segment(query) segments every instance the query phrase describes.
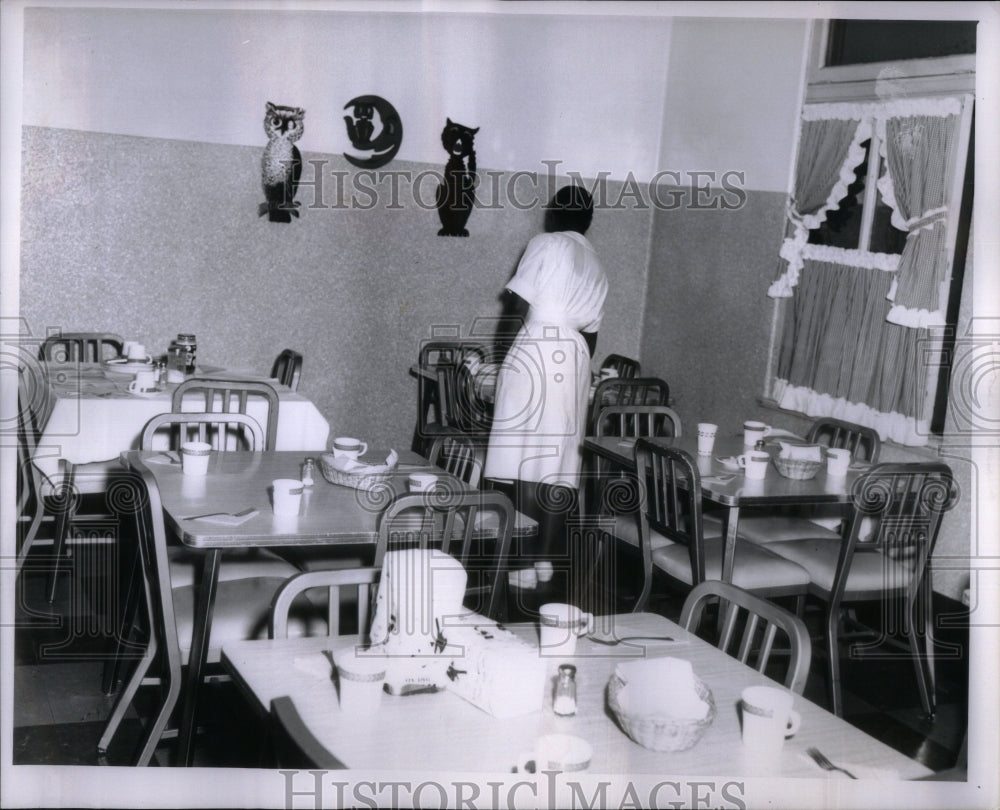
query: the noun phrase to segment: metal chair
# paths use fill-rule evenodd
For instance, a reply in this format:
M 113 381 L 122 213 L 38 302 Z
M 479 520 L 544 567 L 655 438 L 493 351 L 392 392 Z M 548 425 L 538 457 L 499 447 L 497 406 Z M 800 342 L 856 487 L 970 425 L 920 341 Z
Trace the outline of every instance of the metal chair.
M 387 551 L 408 547 L 437 548 L 457 559 L 467 571 L 466 605 L 476 612 L 494 619 L 502 619 L 506 610 L 507 561 L 516 512 L 509 498 L 499 491 L 465 491 L 451 492 L 440 490 L 430 495 L 423 493 L 408 494 L 396 498 L 381 515 L 373 565 L 380 569 Z
M 595 388 L 588 415 L 587 430 L 588 435 L 594 435 L 598 416 L 604 408 L 615 405 L 669 405 L 669 386 L 665 380 L 653 377 L 638 377 L 631 379 L 611 378 L 600 381 Z
M 706 538 L 703 530 L 701 481 L 697 463 L 689 454 L 679 449 L 656 444 L 647 439 L 639 439 L 636 446 L 637 481 L 645 496 L 640 509 L 640 546 L 643 563 L 643 587 L 634 609 L 637 613 L 643 609 L 652 591 L 654 572 L 661 572 L 683 588 L 689 589 L 708 579 L 721 580 L 724 538 Z M 805 594 L 809 584 L 809 575 L 803 567 L 780 557 L 761 546 L 737 542 L 731 583 L 760 596 L 773 597 Z
M 302 354 L 290 349 L 284 349 L 278 356 L 273 364 L 270 376 L 282 384 L 296 391 L 300 380 L 303 361 Z
M 40 347 L 39 359 L 48 362 L 98 363 L 103 360 L 117 358 L 122 354 L 125 340 L 119 335 L 111 333 L 87 332 L 64 332 L 45 338 Z M 105 350 L 111 349 L 111 355 Z
M 350 588 L 352 592 L 347 595 L 350 602 L 356 605 L 357 614 L 354 628 L 359 636 L 366 637 L 370 626 L 374 589 L 380 577 L 381 569 L 374 567 L 311 571 L 298 574 L 287 580 L 275 594 L 272 602 L 269 621 L 269 638 L 286 638 L 288 634 L 289 614 L 297 599 L 308 590 L 321 587 L 327 591 L 327 615 L 326 620 L 327 634 L 333 636 L 342 635 L 341 623 L 342 589 Z
M 215 451 L 238 450 L 253 450 L 264 446 L 264 434 L 260 425 L 254 418 L 242 413 L 164 413 L 156 416 L 146 423 L 140 436 L 140 448 L 145 449 L 154 449 L 157 434 L 164 434 L 168 446 L 177 450 L 186 441 L 197 441 L 209 443 Z
M 808 538 L 825 539 L 838 543 L 841 532 L 832 527 L 837 525 L 843 516 L 839 506 L 832 510 L 815 507 L 807 510 L 800 509 L 787 514 L 748 515 L 740 519 L 738 531 L 741 538 L 753 543 L 762 544 Z M 865 461 L 873 464 L 877 462 L 881 445 L 880 437 L 874 429 L 837 419 L 823 417 L 812 424 L 805 441 L 833 448 L 850 449 L 854 460 Z M 814 521 L 822 518 L 823 524 Z
M 639 375 L 640 371 L 640 365 L 638 361 L 628 357 L 618 354 L 609 354 L 603 361 L 600 366 L 601 370 L 608 369 L 614 369 L 617 373 L 617 378 L 626 379 L 630 379 Z
M 885 632 L 895 618 L 901 617 L 909 654 L 913 658 L 923 707 L 931 718 L 935 712 L 934 643 L 928 568 L 943 514 L 958 501 L 950 467 L 942 462 L 878 464 L 857 480 L 851 522 L 841 544 L 805 538 L 769 544 L 765 549 L 803 567 L 810 576 L 809 595 L 824 603 L 831 708 L 836 715 L 842 714 L 839 642 L 842 608 L 862 602 L 881 602 L 883 625 L 873 642 L 853 647 L 852 658 L 874 650 L 884 659 L 886 644 L 899 644 Z M 871 535 L 861 536 L 870 527 Z M 896 608 L 901 600 L 902 612 Z
M 425 342 L 420 346 L 417 368 L 418 392 L 418 411 L 413 446 L 414 451 L 426 455 L 430 445 L 437 436 L 463 432 L 463 424 L 473 424 L 481 417 L 475 416 L 471 410 L 472 404 L 479 401 L 473 390 L 466 360 L 474 356 L 481 362 L 485 362 L 488 354 L 487 348 L 479 341 L 467 340 L 433 340 Z M 462 367 L 467 372 L 461 381 L 457 378 Z M 465 390 L 464 394 L 458 394 L 460 381 Z
M 681 436 L 681 420 L 676 411 L 665 405 L 616 404 L 602 408 L 595 419 L 593 436 L 615 436 L 628 438 L 672 436 L 677 437 Z
M 468 435 L 451 435 L 436 437 L 431 446 L 428 456 L 429 463 L 451 473 L 476 490 L 480 487 L 485 459 L 485 447 L 483 443 Z
M 719 600 L 723 613 L 715 646 L 746 664 L 765 674 L 770 660 L 778 630 L 782 630 L 787 640 L 788 662 L 784 685 L 795 694 L 803 694 L 810 668 L 812 651 L 809 633 L 804 621 L 786 609 L 735 586 L 718 580 L 706 580 L 693 588 L 686 598 L 680 615 L 679 624 L 686 630 L 697 633 L 706 606 Z M 738 648 L 731 652 L 730 648 L 737 635 L 738 627 L 740 631 Z
M 239 380 L 221 380 L 202 378 L 192 378 L 178 385 L 172 396 L 172 411 L 176 413 L 189 412 L 220 413 L 248 413 L 248 404 L 252 398 L 256 401 L 263 400 L 266 407 L 266 418 L 256 420 L 265 425 L 265 441 L 263 450 L 275 450 L 279 410 L 279 397 L 273 386 L 266 382 Z

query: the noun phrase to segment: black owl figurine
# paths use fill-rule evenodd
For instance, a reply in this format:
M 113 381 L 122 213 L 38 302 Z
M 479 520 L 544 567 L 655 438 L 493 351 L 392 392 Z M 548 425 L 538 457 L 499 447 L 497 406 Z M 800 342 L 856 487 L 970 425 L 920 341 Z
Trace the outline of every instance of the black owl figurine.
M 262 183 L 266 201 L 259 206 L 259 217 L 267 213 L 270 222 L 291 222 L 291 216 L 299 217 L 299 203 L 294 200 L 302 170 L 301 154 L 294 144 L 302 135 L 304 130 L 303 120 L 305 112 L 303 108 L 280 106 L 267 101 L 264 127 L 269 139 L 262 158 Z
M 476 157 L 474 149 L 474 137 L 480 128 L 473 129 L 453 122 L 448 118 L 441 136 L 443 145 L 449 156 L 444 172 L 443 183 L 437 188 L 436 201 L 442 227 L 438 232 L 438 236 L 468 236 L 469 232 L 465 227 L 471 213 L 475 195 L 476 173 Z

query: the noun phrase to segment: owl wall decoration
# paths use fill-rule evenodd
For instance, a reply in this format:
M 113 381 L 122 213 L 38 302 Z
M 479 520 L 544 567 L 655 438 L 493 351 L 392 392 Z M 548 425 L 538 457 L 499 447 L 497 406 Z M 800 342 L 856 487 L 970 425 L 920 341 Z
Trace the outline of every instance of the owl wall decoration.
M 465 226 L 471 214 L 475 196 L 476 174 L 476 156 L 474 148 L 474 137 L 480 128 L 472 128 L 453 122 L 448 117 L 441 136 L 443 146 L 449 156 L 445 167 L 443 181 L 437 189 L 436 202 L 439 216 L 442 226 L 438 232 L 438 236 L 456 236 L 467 237 L 469 233 Z
M 295 144 L 301 137 L 304 131 L 304 108 L 281 106 L 267 101 L 264 128 L 269 140 L 262 157 L 262 184 L 266 200 L 258 208 L 258 216 L 267 214 L 270 222 L 290 223 L 292 216 L 299 217 L 299 203 L 294 200 L 302 170 L 301 154 Z
M 344 109 L 353 108 L 352 115 L 345 115 L 344 120 L 352 146 L 357 150 L 372 153 L 366 158 L 355 157 L 345 152 L 344 157 L 354 166 L 371 169 L 378 168 L 388 163 L 394 158 L 400 147 L 403 133 L 402 123 L 396 110 L 389 102 L 378 96 L 366 95 L 354 98 L 345 105 Z M 375 124 L 372 117 L 377 113 L 381 123 L 381 128 L 375 136 Z

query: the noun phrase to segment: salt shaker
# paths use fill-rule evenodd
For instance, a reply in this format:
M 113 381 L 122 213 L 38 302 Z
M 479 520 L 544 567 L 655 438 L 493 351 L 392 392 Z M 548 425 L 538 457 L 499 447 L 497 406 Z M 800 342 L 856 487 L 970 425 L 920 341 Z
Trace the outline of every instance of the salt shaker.
M 553 710 L 555 714 L 563 716 L 575 715 L 577 709 L 577 700 L 575 676 L 576 672 L 576 666 L 569 664 L 559 665 L 553 700 Z
M 304 486 L 308 487 L 314 485 L 314 479 L 313 475 L 314 471 L 314 459 L 311 457 L 307 457 L 303 463 L 301 474 L 301 481 Z

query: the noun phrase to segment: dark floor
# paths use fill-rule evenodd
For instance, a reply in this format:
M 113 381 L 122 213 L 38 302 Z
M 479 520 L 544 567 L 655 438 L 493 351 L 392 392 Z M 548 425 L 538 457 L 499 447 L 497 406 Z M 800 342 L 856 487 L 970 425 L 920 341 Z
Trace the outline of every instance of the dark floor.
M 78 547 L 72 569 L 60 578 L 55 602 L 49 605 L 44 595 L 47 576 L 44 564 L 27 566 L 22 578 L 16 646 L 14 741 L 14 764 L 130 765 L 145 713 L 142 698 L 126 718 L 104 762 L 98 762 L 97 743 L 115 699 L 102 693 L 103 659 L 108 645 L 107 615 L 114 598 L 94 586 L 94 553 Z M 937 662 L 937 711 L 933 722 L 923 715 L 910 659 L 903 654 L 890 660 L 843 660 L 845 718 L 854 725 L 936 771 L 952 767 L 966 731 L 968 670 L 962 631 L 949 631 L 951 635 L 938 640 L 956 645 L 956 652 Z M 233 685 L 223 682 L 204 686 L 210 693 L 200 702 L 199 733 L 195 753 L 195 765 L 206 767 L 254 767 L 266 761 L 263 724 L 250 715 Z M 545 601 L 563 601 L 567 596 L 552 593 L 551 588 L 511 592 L 510 619 L 528 616 Z M 576 588 L 569 601 L 585 601 L 594 612 L 630 611 L 629 589 L 619 583 L 614 600 L 600 599 L 590 589 Z M 822 705 L 828 705 L 822 653 L 814 654 L 814 665 L 804 696 Z M 648 608 L 674 619 L 679 615 L 681 596 L 652 602 Z M 628 559 L 619 561 L 617 580 L 635 582 L 635 570 Z M 158 748 L 154 765 L 169 765 L 173 745 L 167 740 Z M 807 611 L 807 622 L 814 626 L 819 614 Z

